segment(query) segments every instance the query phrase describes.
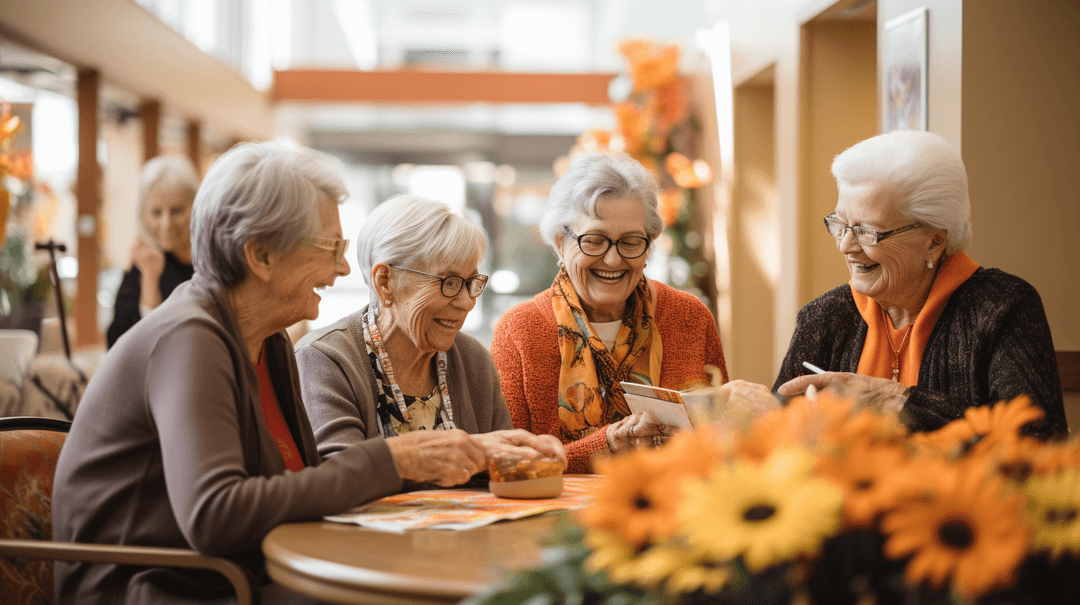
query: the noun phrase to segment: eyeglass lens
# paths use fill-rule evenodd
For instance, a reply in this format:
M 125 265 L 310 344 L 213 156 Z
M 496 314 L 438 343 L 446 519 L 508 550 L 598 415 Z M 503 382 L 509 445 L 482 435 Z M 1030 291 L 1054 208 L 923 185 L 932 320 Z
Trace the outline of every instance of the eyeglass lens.
M 477 275 L 467 280 L 459 276 L 450 276 L 442 279 L 441 289 L 441 293 L 448 298 L 456 297 L 464 286 L 468 284 L 468 292 L 471 297 L 476 298 L 484 291 L 487 281 L 487 276 L 481 275 Z
M 640 236 L 626 236 L 615 242 L 605 236 L 597 234 L 585 234 L 578 238 L 579 247 L 584 254 L 591 256 L 600 256 L 606 253 L 614 242 L 619 254 L 625 258 L 636 258 L 641 256 L 648 247 L 648 239 Z

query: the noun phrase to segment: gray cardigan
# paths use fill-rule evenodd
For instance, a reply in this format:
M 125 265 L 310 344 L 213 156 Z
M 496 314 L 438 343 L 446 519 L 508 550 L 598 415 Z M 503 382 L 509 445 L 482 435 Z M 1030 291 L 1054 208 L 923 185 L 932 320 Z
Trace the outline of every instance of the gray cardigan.
M 208 555 L 227 556 L 249 566 L 258 577 L 263 573 L 260 542 L 271 529 L 284 522 L 319 519 L 323 515 L 340 513 L 376 498 L 398 492 L 403 484 L 384 440 L 374 439 L 347 449 L 332 460 L 320 463 L 310 425 L 303 411 L 293 351 L 284 331 L 266 339 L 265 352 L 282 412 L 307 468 L 289 473 L 263 419 L 257 377 L 224 289 L 198 275 L 178 287 L 166 302 L 130 329 L 111 349 L 89 383 L 57 465 L 52 504 L 54 540 L 107 544 L 188 547 Z M 55 566 L 56 602 L 85 604 L 178 603 L 229 595 L 220 578 L 201 572 L 58 561 Z
M 378 419 L 375 409 L 377 383 L 373 374 L 365 344 L 362 316 L 367 311 L 367 307 L 330 325 L 306 335 L 297 342 L 295 353 L 301 376 L 300 389 L 317 442 L 319 453 L 324 459 L 353 445 L 379 436 Z M 513 428 L 492 359 L 486 348 L 474 338 L 459 332 L 448 352 L 448 385 L 455 424 L 467 433 L 473 434 Z

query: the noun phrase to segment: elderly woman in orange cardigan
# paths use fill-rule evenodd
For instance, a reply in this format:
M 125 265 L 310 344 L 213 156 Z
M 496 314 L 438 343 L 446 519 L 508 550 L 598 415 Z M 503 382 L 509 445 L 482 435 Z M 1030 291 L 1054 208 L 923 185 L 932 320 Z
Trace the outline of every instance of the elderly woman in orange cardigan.
M 569 472 L 590 472 L 589 456 L 663 444 L 671 429 L 659 424 L 649 415 L 631 414 L 619 382 L 628 381 L 675 389 L 708 380 L 705 365 L 717 366 L 726 382 L 727 374 L 717 324 L 707 307 L 693 296 L 643 277 L 649 246 L 664 228 L 657 209 L 657 184 L 646 169 L 627 155 L 581 154 L 552 188 L 540 226 L 541 235 L 557 254 L 561 269 L 552 286 L 531 300 L 511 308 L 496 325 L 491 351 L 514 426 L 539 434 L 553 434 L 566 445 Z

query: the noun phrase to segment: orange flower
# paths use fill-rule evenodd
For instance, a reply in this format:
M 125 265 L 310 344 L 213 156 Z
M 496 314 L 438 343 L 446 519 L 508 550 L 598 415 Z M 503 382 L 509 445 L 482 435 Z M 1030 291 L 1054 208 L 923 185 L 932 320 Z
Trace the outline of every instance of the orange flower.
M 901 424 L 895 416 L 885 416 L 865 408 L 855 412 L 830 426 L 823 436 L 824 443 L 835 447 L 853 443 L 882 444 L 900 445 L 907 434 L 907 428 Z
M 913 586 L 927 581 L 935 588 L 942 586 L 951 575 L 954 590 L 963 598 L 977 597 L 996 587 L 1009 584 L 1017 567 L 1025 555 L 1029 544 L 1029 532 L 1020 515 L 1024 497 L 1009 487 L 1002 478 L 976 463 L 946 464 L 937 460 L 925 460 L 907 467 L 908 495 L 918 496 L 900 499 L 896 509 L 885 514 L 881 527 L 888 536 L 883 550 L 887 556 L 895 559 L 912 556 L 905 570 L 905 578 Z
M 631 79 L 633 83 L 632 92 L 636 93 L 641 91 L 655 89 L 669 82 L 676 77 L 680 52 L 678 45 L 666 45 L 646 40 L 635 39 L 626 41 L 620 44 L 619 51 L 628 60 L 629 64 Z
M 578 138 L 578 143 L 584 152 L 591 153 L 602 153 L 610 150 L 612 139 L 612 133 L 606 130 L 592 129 L 581 134 Z
M 704 473 L 699 465 L 686 465 L 684 461 L 675 462 L 668 456 L 660 455 L 655 451 L 638 449 L 628 454 L 595 462 L 596 469 L 605 476 L 605 480 L 597 492 L 593 504 L 579 512 L 579 519 L 586 525 L 595 529 L 614 530 L 633 548 L 637 548 L 652 540 L 663 540 L 673 535 L 677 527 L 676 515 L 681 496 L 681 481 L 689 474 Z
M 895 504 L 894 490 L 890 489 L 887 479 L 906 462 L 905 447 L 895 444 L 876 444 L 868 440 L 859 440 L 836 450 L 831 454 L 818 459 L 817 469 L 820 474 L 836 483 L 843 491 L 843 512 L 844 524 L 848 527 L 861 527 L 869 525 L 877 516 Z
M 1033 406 L 1026 395 L 1022 395 L 1007 402 L 1003 401 L 993 405 L 969 407 L 962 418 L 954 421 L 936 431 L 927 434 L 919 439 L 948 455 L 963 454 L 969 446 L 972 454 L 984 454 L 994 450 L 1004 443 L 1018 438 L 1020 429 L 1029 422 L 1041 419 L 1045 412 L 1040 408 Z
M 803 397 L 792 398 L 785 407 L 766 412 L 743 434 L 736 448 L 736 456 L 747 460 L 761 462 L 774 450 L 784 447 L 808 447 L 814 445 L 833 427 L 842 422 L 850 415 L 855 404 L 849 400 L 836 397 L 830 390 L 818 393 L 816 402 Z
M 696 188 L 708 183 L 713 179 L 713 174 L 708 164 L 701 160 L 692 161 L 681 153 L 673 152 L 666 157 L 665 168 L 679 186 L 686 188 Z
M 658 199 L 658 210 L 665 226 L 671 226 L 676 222 L 681 206 L 682 197 L 679 190 L 673 188 L 669 188 L 660 193 Z
M 632 155 L 639 153 L 644 149 L 651 121 L 649 112 L 640 110 L 631 103 L 619 103 L 612 108 L 618 123 L 619 130 L 625 141 L 627 151 Z
M 659 87 L 656 92 L 659 117 L 659 129 L 666 134 L 671 128 L 687 119 L 689 115 L 689 98 L 686 91 L 686 85 L 682 78 L 676 77 L 669 82 Z

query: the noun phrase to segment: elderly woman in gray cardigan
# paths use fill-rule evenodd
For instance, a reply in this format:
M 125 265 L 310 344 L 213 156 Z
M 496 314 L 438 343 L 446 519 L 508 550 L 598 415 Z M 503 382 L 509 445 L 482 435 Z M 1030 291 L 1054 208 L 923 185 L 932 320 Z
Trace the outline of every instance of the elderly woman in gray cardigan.
M 300 388 L 322 457 L 331 458 L 366 440 L 416 434 L 441 435 L 450 430 L 464 430 L 488 458 L 498 453 L 519 457 L 555 456 L 565 463 L 565 452 L 558 439 L 513 429 L 492 359 L 483 344 L 459 331 L 486 285 L 488 277 L 477 272 L 488 242 L 481 228 L 451 211 L 447 204 L 406 194 L 385 201 L 370 214 L 357 238 L 357 262 L 371 293 L 371 304 L 327 327 L 305 335 L 294 349 L 301 376 Z M 424 460 L 434 453 L 417 450 L 416 454 Z M 470 477 L 477 469 L 470 466 L 463 469 Z
M 321 460 L 303 405 L 294 355 L 285 328 L 300 320 L 317 318 L 320 290 L 349 272 L 337 206 L 346 194 L 335 164 L 326 155 L 255 142 L 232 148 L 212 166 L 194 200 L 191 225 L 195 276 L 137 324 L 108 353 L 87 388 L 57 465 L 52 503 L 53 533 L 56 540 L 106 544 L 190 547 L 202 553 L 233 558 L 264 578 L 259 544 L 277 524 L 340 513 L 370 500 L 400 491 L 405 482 L 429 481 L 449 485 L 462 482 L 485 463 L 484 451 L 461 430 L 373 439 L 345 446 L 331 460 Z M 57 603 L 189 603 L 229 596 L 228 588 L 197 572 L 103 564 L 55 563 Z M 262 590 L 263 603 L 299 602 L 303 599 L 274 584 Z

